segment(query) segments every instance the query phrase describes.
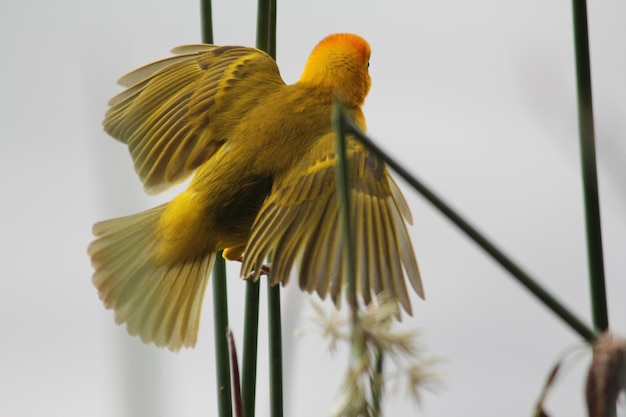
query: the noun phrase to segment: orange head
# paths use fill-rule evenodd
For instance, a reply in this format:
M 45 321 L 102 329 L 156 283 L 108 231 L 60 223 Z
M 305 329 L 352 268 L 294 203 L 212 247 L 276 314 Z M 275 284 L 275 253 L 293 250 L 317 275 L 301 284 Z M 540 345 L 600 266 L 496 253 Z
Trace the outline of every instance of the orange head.
M 371 82 L 368 70 L 370 54 L 370 46 L 364 39 L 356 35 L 343 33 L 330 35 L 320 42 L 311 53 L 299 82 L 303 84 L 332 88 L 340 98 L 349 105 L 358 106 L 362 105 L 369 90 Z

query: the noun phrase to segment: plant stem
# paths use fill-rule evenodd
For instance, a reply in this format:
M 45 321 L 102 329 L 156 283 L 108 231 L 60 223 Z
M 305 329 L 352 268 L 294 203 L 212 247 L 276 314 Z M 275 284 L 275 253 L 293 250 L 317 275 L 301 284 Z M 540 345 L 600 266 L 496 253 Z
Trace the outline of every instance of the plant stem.
M 347 298 L 351 309 L 353 322 L 355 326 L 358 322 L 358 303 L 356 291 L 355 263 L 355 253 L 354 240 L 352 234 L 351 222 L 349 177 L 349 171 L 346 153 L 346 137 L 345 135 L 348 130 L 346 123 L 347 119 L 343 112 L 343 106 L 339 103 L 335 103 L 333 110 L 333 127 L 337 136 L 335 141 L 337 158 L 336 169 L 337 192 L 339 203 L 340 221 L 342 229 L 342 239 L 345 269 L 344 272 L 347 277 Z
M 374 373 L 371 378 L 372 406 L 372 417 L 380 417 L 381 415 L 382 400 L 383 386 L 384 381 L 382 373 L 383 369 L 384 351 L 383 349 L 379 347 L 376 352 L 376 359 Z
M 244 328 L 242 371 L 242 393 L 244 413 L 245 417 L 254 417 L 255 413 L 256 382 L 258 339 L 259 294 L 260 285 L 258 281 L 246 281 L 245 307 Z
M 282 333 L 281 318 L 280 287 L 278 284 L 272 286 L 268 277 L 268 324 L 269 360 L 270 416 L 275 417 L 283 417 L 283 388 L 282 377 L 283 373 L 282 358 Z
M 221 251 L 217 253 L 212 276 L 214 315 L 214 329 L 217 389 L 218 411 L 218 417 L 232 417 L 232 398 L 229 359 L 229 352 L 227 336 L 228 328 L 228 314 L 227 291 L 225 262 Z M 201 0 L 201 13 L 202 41 L 205 43 L 213 43 L 212 14 L 211 0 Z
M 216 362 L 216 368 L 218 411 L 219 417 L 228 417 L 232 416 L 232 403 L 228 340 L 227 341 L 228 323 L 228 315 L 227 292 L 225 263 L 221 251 L 217 253 L 212 277 L 213 287 L 214 321 L 215 354 Z
M 280 285 L 270 285 L 272 277 L 268 276 L 268 332 L 269 354 L 269 380 L 270 402 L 270 417 L 283 417 L 283 375 L 282 352 L 282 324 L 280 298 Z M 257 31 L 257 48 L 266 51 L 272 58 L 276 59 L 276 0 L 258 0 Z
M 212 44 L 213 42 L 212 14 L 212 7 L 211 0 L 201 0 L 201 18 L 202 40 L 203 43 Z
M 350 202 L 350 188 L 349 169 L 347 157 L 347 142 L 346 133 L 350 131 L 348 123 L 349 119 L 345 116 L 342 103 L 336 101 L 333 107 L 332 121 L 335 134 L 335 150 L 336 158 L 335 173 L 338 199 L 339 203 L 339 216 L 342 232 L 341 236 L 343 249 L 343 272 L 347 282 L 347 300 L 350 308 L 352 321 L 351 350 L 351 367 L 359 368 L 368 349 L 364 339 L 360 321 L 360 316 L 356 285 L 355 245 L 352 230 L 352 224 Z M 377 383 L 370 374 L 370 384 L 374 413 L 380 404 L 381 392 L 377 390 Z
M 237 417 L 244 417 L 245 415 L 243 408 L 243 403 L 241 393 L 240 375 L 236 347 L 232 331 L 228 330 L 227 336 L 229 347 L 231 370 L 232 385 L 234 416 Z
M 573 0 L 573 21 L 575 48 L 579 134 L 586 226 L 592 313 L 593 321 L 596 329 L 603 331 L 608 329 L 608 320 L 604 270 L 597 174 L 591 80 L 586 1 L 582 0 Z
M 258 0 L 257 31 L 257 35 L 256 44 L 257 48 L 266 52 L 276 60 L 276 0 Z

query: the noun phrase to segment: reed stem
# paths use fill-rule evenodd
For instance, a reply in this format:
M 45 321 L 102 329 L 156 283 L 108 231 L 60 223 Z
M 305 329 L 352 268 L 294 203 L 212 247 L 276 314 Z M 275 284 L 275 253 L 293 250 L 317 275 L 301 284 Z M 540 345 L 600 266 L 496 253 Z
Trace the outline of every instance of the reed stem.
M 258 352 L 258 328 L 259 306 L 259 298 L 260 286 L 259 281 L 246 281 L 244 324 L 243 350 L 242 367 L 242 395 L 244 414 L 247 417 L 255 417 L 255 412 L 256 386 Z
M 589 273 L 592 316 L 595 328 L 601 331 L 607 330 L 609 326 L 608 318 L 604 272 L 600 212 L 596 160 L 594 125 L 588 32 L 586 0 L 573 0 L 573 21 L 577 82 L 577 92 L 579 135 L 579 139 L 581 155 L 581 165 L 587 241 L 588 265 Z
M 227 335 L 228 329 L 228 312 L 226 276 L 225 262 L 221 251 L 216 254 L 216 259 L 212 276 L 213 290 L 214 322 L 214 334 L 216 369 L 217 391 L 218 413 L 219 417 L 232 417 L 232 400 L 230 370 L 229 362 L 230 358 Z

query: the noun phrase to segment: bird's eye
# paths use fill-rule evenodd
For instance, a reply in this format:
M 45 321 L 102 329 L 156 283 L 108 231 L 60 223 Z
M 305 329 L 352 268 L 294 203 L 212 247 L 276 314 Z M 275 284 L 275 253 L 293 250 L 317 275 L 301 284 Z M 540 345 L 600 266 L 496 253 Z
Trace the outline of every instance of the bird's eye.
M 368 69 L 370 67 L 370 63 L 368 60 L 367 65 Z

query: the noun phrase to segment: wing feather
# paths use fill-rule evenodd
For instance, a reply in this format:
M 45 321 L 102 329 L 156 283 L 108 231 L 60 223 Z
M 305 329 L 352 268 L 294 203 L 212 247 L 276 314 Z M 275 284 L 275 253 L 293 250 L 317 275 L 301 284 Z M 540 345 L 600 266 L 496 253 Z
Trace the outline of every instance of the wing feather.
M 378 199 L 372 196 L 370 204 L 372 211 L 372 229 L 369 234 L 368 238 L 374 240 L 375 249 L 376 269 L 374 272 L 374 279 L 378 279 L 381 290 L 386 292 L 389 297 L 395 299 L 397 295 L 391 277 L 391 271 L 389 267 L 389 261 L 385 254 L 388 247 L 384 225 L 380 210 Z
M 119 83 L 127 88 L 108 101 L 110 106 L 103 123 L 105 130 L 115 138 L 128 145 L 135 169 L 147 192 L 151 194 L 160 192 L 185 179 L 220 148 L 228 138 L 231 131 L 245 116 L 252 109 L 272 91 L 284 86 L 275 62 L 270 56 L 258 49 L 232 46 L 200 45 L 187 45 L 172 50 L 177 55 L 157 61 L 134 70 L 120 79 Z
M 299 223 L 302 221 L 303 213 L 298 207 L 290 207 L 286 217 L 289 217 L 289 225 L 279 238 L 273 251 L 274 255 L 272 259 L 272 267 L 277 276 L 283 276 L 287 279 L 282 283 L 287 284 L 292 264 L 293 264 L 300 249 L 298 242 L 303 236 L 303 229 L 299 227 Z
M 311 245 L 305 246 L 301 262 L 299 276 L 300 288 L 308 292 L 312 292 L 318 287 L 317 282 L 320 281 L 320 276 L 328 276 L 331 272 L 329 269 L 330 263 L 326 261 L 330 258 L 329 253 L 332 243 L 329 239 L 329 232 L 332 226 L 327 218 L 327 213 L 329 210 L 329 201 L 326 199 L 320 199 L 316 207 L 319 211 L 320 217 L 316 225 L 312 226 L 312 232 L 310 238 Z M 323 245 L 319 247 L 312 242 L 327 242 L 327 245 Z
M 343 267 L 343 258 L 342 254 L 343 248 L 341 230 L 341 226 L 339 220 L 339 209 L 337 204 L 334 211 L 337 215 L 331 217 L 332 228 L 328 228 L 330 233 L 329 240 L 329 245 L 328 258 L 321 262 L 327 262 L 329 271 L 322 277 L 318 284 L 317 293 L 321 298 L 325 298 L 329 289 L 332 301 L 339 307 L 341 299 L 340 296 L 341 290 L 345 281 Z M 334 199 L 335 203 L 338 200 Z
M 278 227 L 284 220 L 283 213 L 276 207 L 268 207 L 266 214 L 261 221 L 259 227 L 252 231 L 249 240 L 253 239 L 260 243 L 249 249 L 249 256 L 246 256 L 245 260 L 250 261 L 254 260 L 254 263 L 246 262 L 242 265 L 242 275 L 246 275 L 254 270 L 254 279 L 258 278 L 264 261 L 271 251 L 279 232 Z
M 398 246 L 396 237 L 393 231 L 397 227 L 394 222 L 392 217 L 389 212 L 392 208 L 385 204 L 380 204 L 381 216 L 386 227 L 384 227 L 387 239 L 387 245 L 385 255 L 389 261 L 391 271 L 390 276 L 390 280 L 397 298 L 400 302 L 405 310 L 410 313 L 412 312 L 408 293 L 403 278 L 403 272 L 401 262 L 401 253 Z
M 393 178 L 389 176 L 389 182 L 390 184 L 395 207 L 408 224 L 413 224 L 412 214 L 405 198 L 401 192 L 397 184 Z
M 318 140 L 305 159 L 282 176 L 275 179 L 273 188 L 255 220 L 244 255 L 243 273 L 259 268 L 266 256 L 271 255 L 273 260 L 272 268 L 273 282 L 287 283 L 292 268 L 296 268 L 300 287 L 307 292 L 317 292 L 322 299 L 329 295 L 336 304 L 340 303 L 342 289 L 346 281 L 343 265 L 343 246 L 335 179 L 334 135 L 329 133 Z M 357 290 L 365 304 L 381 294 L 396 300 L 410 315 L 411 306 L 406 284 L 406 277 L 418 294 L 423 297 L 420 275 L 405 224 L 410 218 L 410 212 L 405 200 L 383 164 L 372 156 L 356 141 L 350 140 L 348 144 L 353 235 L 355 239 Z

